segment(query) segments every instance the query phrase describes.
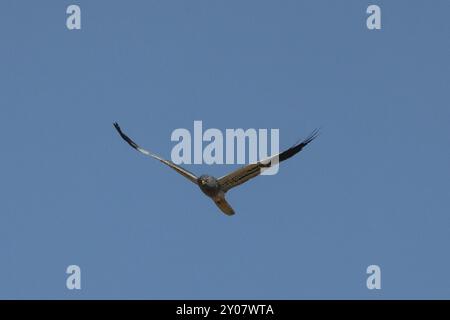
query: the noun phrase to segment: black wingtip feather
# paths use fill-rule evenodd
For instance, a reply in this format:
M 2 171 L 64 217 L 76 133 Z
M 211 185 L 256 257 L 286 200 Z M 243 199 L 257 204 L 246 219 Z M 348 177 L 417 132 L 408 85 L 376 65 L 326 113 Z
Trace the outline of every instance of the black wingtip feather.
M 319 133 L 319 129 L 315 129 L 301 144 L 303 144 L 305 146 L 315 139 L 316 138 L 318 137 Z
M 302 150 L 303 148 L 317 137 L 319 133 L 319 129 L 315 129 L 309 136 L 302 141 L 297 143 L 293 146 L 279 155 L 279 160 L 280 162 L 290 158 Z
M 132 147 L 135 149 L 137 149 L 140 147 L 137 144 L 126 135 L 123 133 L 118 123 L 116 122 L 113 123 L 113 124 L 115 128 L 118 132 L 121 137 Z

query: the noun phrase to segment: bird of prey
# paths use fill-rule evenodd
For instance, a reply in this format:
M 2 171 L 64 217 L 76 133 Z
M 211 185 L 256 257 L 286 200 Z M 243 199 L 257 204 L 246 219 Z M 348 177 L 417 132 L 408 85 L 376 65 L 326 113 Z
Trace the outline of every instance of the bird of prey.
M 276 155 L 252 164 L 244 166 L 218 179 L 210 175 L 205 174 L 198 177 L 189 171 L 176 164 L 146 150 L 142 148 L 138 145 L 123 132 L 117 122 L 113 123 L 120 136 L 132 147 L 141 153 L 156 159 L 170 167 L 198 186 L 204 194 L 211 198 L 224 214 L 231 216 L 235 214 L 235 212 L 225 199 L 225 194 L 231 189 L 259 175 L 265 169 L 290 158 L 299 152 L 313 140 L 317 137 L 318 133 L 317 129 L 312 132 L 307 138 L 302 141 L 297 143 L 290 148 Z

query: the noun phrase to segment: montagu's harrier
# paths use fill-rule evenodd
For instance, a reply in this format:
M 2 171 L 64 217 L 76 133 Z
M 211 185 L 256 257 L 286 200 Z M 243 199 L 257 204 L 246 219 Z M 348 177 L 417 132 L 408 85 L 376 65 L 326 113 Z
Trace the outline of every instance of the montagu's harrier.
M 156 159 L 167 165 L 194 183 L 198 185 L 203 192 L 214 201 L 217 206 L 227 215 L 234 215 L 235 212 L 225 199 L 225 193 L 229 190 L 259 175 L 264 169 L 290 158 L 302 150 L 308 144 L 317 137 L 318 130 L 313 131 L 307 138 L 288 149 L 276 155 L 252 164 L 247 165 L 218 179 L 209 175 L 202 175 L 198 177 L 182 167 L 162 158 L 155 154 L 143 149 L 127 136 L 121 129 L 117 122 L 114 126 L 122 138 L 132 147 L 143 154 Z

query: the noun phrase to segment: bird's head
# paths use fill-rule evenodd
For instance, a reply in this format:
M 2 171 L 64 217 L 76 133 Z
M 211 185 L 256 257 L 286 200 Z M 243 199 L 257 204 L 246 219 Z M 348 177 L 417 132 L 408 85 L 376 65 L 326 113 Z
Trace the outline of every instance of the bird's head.
M 220 191 L 220 187 L 218 182 L 217 179 L 212 176 L 208 175 L 201 175 L 197 180 L 199 186 L 202 191 L 206 194 L 211 197 L 214 196 Z
M 201 175 L 198 179 L 198 183 L 200 186 L 213 188 L 217 187 L 218 183 L 216 179 L 212 176 L 208 175 Z
M 207 185 L 209 181 L 209 177 L 207 175 L 204 175 L 200 176 L 198 180 L 200 185 L 205 186 L 203 185 Z

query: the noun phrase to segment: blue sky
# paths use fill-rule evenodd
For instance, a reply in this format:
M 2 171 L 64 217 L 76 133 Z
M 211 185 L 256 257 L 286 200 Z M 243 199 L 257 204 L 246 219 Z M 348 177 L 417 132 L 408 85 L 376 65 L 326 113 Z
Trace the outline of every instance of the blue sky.
M 450 225 L 450 83 L 448 1 L 367 1 L 8 1 L 0 3 L 1 70 L 0 75 L 0 140 L 2 148 L 0 174 L 0 298 L 121 298 L 125 299 L 266 298 L 275 299 L 332 298 L 450 298 L 449 257 Z M 297 156 L 282 164 L 279 174 L 257 178 L 229 192 L 228 199 L 238 214 L 226 217 L 195 186 L 165 166 L 134 151 L 119 138 L 111 124 L 115 120 L 141 145 L 168 158 L 175 143 L 170 141 L 170 133 L 177 128 L 193 129 L 193 120 L 202 120 L 205 128 L 280 128 L 280 148 L 287 147 L 317 127 L 323 128 L 321 136 Z M 70 31 L 65 27 L 67 5 L 78 4 L 82 12 L 82 30 Z M 373 263 L 382 267 L 382 290 L 366 289 L 366 268 Z M 382 11 L 382 30 L 370 31 L 366 28 L 367 5 L 378 4 Z M 65 287 L 67 265 L 80 265 L 83 289 L 70 291 Z M 220 176 L 236 168 L 232 165 L 188 165 L 190 171 Z

